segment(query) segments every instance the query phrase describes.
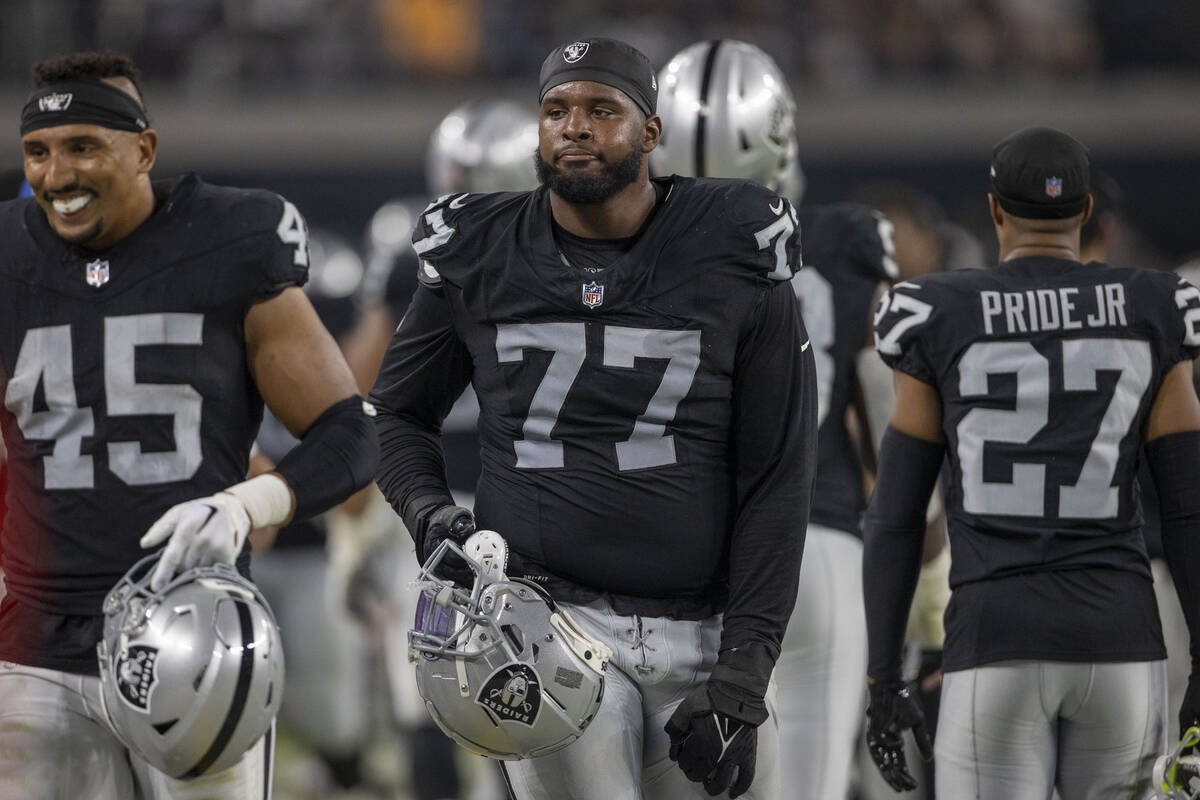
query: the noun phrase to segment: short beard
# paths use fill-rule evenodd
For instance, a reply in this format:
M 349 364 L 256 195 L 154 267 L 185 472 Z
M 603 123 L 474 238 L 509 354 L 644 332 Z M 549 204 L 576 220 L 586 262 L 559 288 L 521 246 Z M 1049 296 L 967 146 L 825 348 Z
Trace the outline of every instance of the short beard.
M 103 232 L 103 221 L 98 220 L 92 227 L 81 233 L 69 236 L 63 234 L 55 228 L 55 233 L 64 241 L 70 244 L 78 246 L 83 246 L 99 237 Z
M 564 200 L 573 204 L 594 205 L 603 203 L 637 180 L 641 171 L 644 155 L 639 147 L 633 146 L 628 156 L 610 164 L 606 162 L 600 174 L 578 175 L 564 169 L 552 166 L 542 158 L 539 150 L 534 153 L 535 170 L 540 184 L 544 185 Z

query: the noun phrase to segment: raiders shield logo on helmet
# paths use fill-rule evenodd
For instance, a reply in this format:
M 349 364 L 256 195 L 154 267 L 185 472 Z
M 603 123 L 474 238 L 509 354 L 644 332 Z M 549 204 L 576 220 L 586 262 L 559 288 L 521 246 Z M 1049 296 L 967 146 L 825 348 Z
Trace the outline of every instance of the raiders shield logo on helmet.
M 135 708 L 147 710 L 149 694 L 157 680 L 155 665 L 158 654 L 158 649 L 142 645 L 131 645 L 122 650 L 116 666 L 118 688 L 123 699 Z
M 532 726 L 536 720 L 541 706 L 541 689 L 537 673 L 525 663 L 510 663 L 493 672 L 485 682 L 475 701 L 492 712 L 503 721 L 510 721 Z

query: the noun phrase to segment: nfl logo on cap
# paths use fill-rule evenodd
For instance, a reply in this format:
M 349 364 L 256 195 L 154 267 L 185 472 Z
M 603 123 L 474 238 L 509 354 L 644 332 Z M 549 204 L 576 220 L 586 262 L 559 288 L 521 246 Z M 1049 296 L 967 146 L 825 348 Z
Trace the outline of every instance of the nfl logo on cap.
M 582 284 L 582 300 L 585 306 L 592 308 L 597 307 L 603 303 L 604 286 L 591 281 L 591 283 Z
M 1045 192 L 1048 197 L 1056 198 L 1061 196 L 1063 184 L 1061 178 L 1055 177 L 1046 178 L 1045 185 Z
M 109 262 L 97 259 L 86 264 L 86 282 L 91 286 L 98 288 L 107 283 L 110 277 Z

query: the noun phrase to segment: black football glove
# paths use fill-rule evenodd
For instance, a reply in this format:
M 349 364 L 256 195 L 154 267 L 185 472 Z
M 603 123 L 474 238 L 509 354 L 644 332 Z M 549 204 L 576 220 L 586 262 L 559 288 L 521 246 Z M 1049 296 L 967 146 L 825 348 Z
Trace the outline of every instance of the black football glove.
M 475 530 L 474 516 L 469 509 L 449 503 L 438 503 L 426 506 L 416 513 L 409 527 L 417 547 L 418 560 L 424 564 L 442 542 L 448 538 L 461 545 Z M 438 577 L 444 577 L 460 585 L 470 587 L 474 581 L 474 574 L 467 564 L 454 553 L 450 553 L 441 562 L 438 568 Z
M 755 776 L 757 745 L 757 728 L 768 716 L 764 700 L 773 662 L 763 645 L 751 645 L 746 648 L 723 651 L 707 683 L 697 688 L 682 701 L 665 725 L 670 741 L 669 757 L 678 764 L 689 780 L 702 783 L 709 795 L 715 796 L 727 790 L 730 798 L 736 798 L 748 790 Z
M 1182 736 L 1190 727 L 1200 726 L 1200 673 L 1193 672 L 1189 677 L 1184 697 L 1179 712 L 1180 735 Z
M 885 781 L 896 791 L 909 791 L 918 787 L 908 768 L 902 735 L 906 729 L 911 729 L 922 757 L 929 761 L 933 754 L 932 744 L 925 724 L 924 715 L 906 683 L 899 681 L 878 681 L 869 684 L 870 701 L 867 711 L 868 722 L 866 736 L 868 750 Z

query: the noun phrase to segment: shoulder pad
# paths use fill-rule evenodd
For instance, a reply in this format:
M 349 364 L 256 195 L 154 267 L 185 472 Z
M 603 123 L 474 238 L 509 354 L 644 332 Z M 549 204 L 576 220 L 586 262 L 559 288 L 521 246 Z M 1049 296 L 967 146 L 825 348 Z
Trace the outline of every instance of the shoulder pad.
M 935 383 L 935 371 L 926 359 L 919 342 L 925 329 L 933 316 L 937 305 L 934 292 L 928 291 L 922 278 L 897 283 L 882 294 L 874 316 L 875 348 L 887 366 L 906 372 L 928 383 Z
M 457 193 L 441 196 L 429 204 L 419 216 L 412 235 L 413 248 L 421 258 L 435 260 L 463 246 L 463 242 L 475 231 L 483 228 L 498 215 L 519 206 L 530 196 L 531 192 L 499 192 L 495 193 Z
M 1173 348 L 1178 345 L 1183 349 L 1179 356 L 1191 360 L 1200 355 L 1200 289 L 1185 278 L 1171 273 L 1154 273 L 1150 274 L 1169 276 L 1175 279 L 1170 287 L 1174 308 L 1173 320 L 1176 324 L 1167 328 L 1169 332 L 1173 327 L 1179 332 L 1173 336 L 1169 333 L 1168 347 Z
M 227 241 L 250 239 L 254 244 L 263 273 L 262 291 L 269 295 L 288 285 L 302 286 L 307 280 L 309 264 L 309 240 L 307 223 L 297 207 L 282 196 L 269 191 L 201 184 L 198 212 L 208 219 L 213 237 Z
M 796 210 L 788 200 L 751 181 L 710 179 L 696 182 L 700 188 L 708 188 L 716 193 L 716 205 L 738 239 L 753 248 L 751 263 L 764 273 L 767 278 L 778 281 L 788 280 L 802 267 L 800 226 Z
M 892 223 L 881 214 L 861 204 L 845 202 L 825 205 L 800 207 L 799 220 L 804 229 L 804 249 L 806 265 L 823 269 L 846 270 L 875 282 L 890 282 L 898 278 L 898 267 L 894 259 L 894 229 Z

